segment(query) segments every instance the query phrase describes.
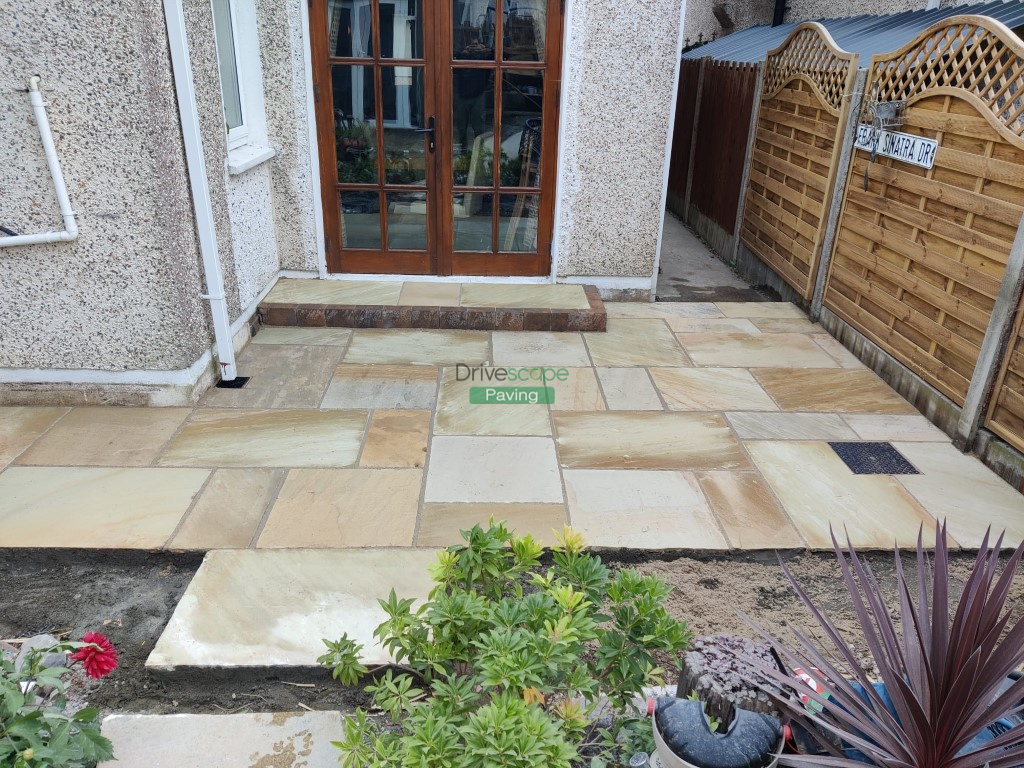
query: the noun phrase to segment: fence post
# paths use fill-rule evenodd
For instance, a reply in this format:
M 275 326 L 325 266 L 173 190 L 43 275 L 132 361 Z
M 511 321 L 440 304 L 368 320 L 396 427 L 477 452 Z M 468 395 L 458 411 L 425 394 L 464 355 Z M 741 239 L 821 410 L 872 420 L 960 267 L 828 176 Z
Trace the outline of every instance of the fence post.
M 979 355 L 964 402 L 953 443 L 962 451 L 967 451 L 973 446 L 984 417 L 1004 355 L 1008 352 L 1007 345 L 1024 289 L 1024 218 L 1023 216 L 1011 249 L 1008 261 L 980 350 Z
M 821 251 L 809 313 L 812 322 L 817 322 L 820 317 L 827 280 L 845 194 L 846 185 L 852 162 L 851 162 L 864 95 L 868 70 L 864 68 L 859 70 L 856 77 L 840 145 L 840 157 L 835 180 L 832 189 L 832 197 L 826 220 L 826 229 L 822 240 Z
M 757 73 L 755 81 L 751 115 L 749 123 L 747 142 L 745 148 L 744 163 L 734 226 L 732 251 L 729 255 L 729 263 L 736 264 L 745 209 L 747 187 L 749 183 L 749 177 L 756 131 L 757 128 L 765 67 L 764 62 L 757 62 Z
M 697 142 L 705 73 L 710 57 L 704 57 L 700 61 L 691 134 L 691 144 L 689 150 L 689 157 L 683 207 L 683 220 L 688 223 L 691 194 L 694 172 L 695 157 Z

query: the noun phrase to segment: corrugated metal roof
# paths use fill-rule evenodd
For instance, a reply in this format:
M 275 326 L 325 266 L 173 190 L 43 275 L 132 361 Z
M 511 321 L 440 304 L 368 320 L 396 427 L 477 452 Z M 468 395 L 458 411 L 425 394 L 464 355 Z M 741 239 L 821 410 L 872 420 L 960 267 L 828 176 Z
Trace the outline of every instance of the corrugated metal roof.
M 1000 21 L 1012 29 L 1024 25 L 1024 3 L 1020 0 L 998 0 L 991 2 L 928 10 L 912 11 L 882 16 L 868 15 L 839 19 L 815 19 L 825 26 L 842 49 L 860 54 L 862 66 L 866 66 L 874 54 L 892 52 L 914 38 L 917 34 L 941 19 L 956 15 L 985 15 Z M 800 22 L 793 22 L 775 27 L 760 25 L 737 32 L 683 54 L 682 59 L 697 59 L 708 57 L 721 61 L 752 62 L 763 61 L 768 50 L 778 47 Z

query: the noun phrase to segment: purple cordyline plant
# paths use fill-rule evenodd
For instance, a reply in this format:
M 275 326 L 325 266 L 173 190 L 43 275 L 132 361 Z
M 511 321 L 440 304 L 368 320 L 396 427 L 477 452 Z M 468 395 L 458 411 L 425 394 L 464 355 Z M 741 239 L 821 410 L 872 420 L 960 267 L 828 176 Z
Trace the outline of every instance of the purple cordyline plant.
M 897 547 L 895 559 L 899 619 L 893 618 L 871 568 L 858 555 L 848 538 L 845 552 L 832 534 L 834 547 L 861 631 L 881 678 L 873 681 L 827 614 L 816 605 L 785 565 L 781 566 L 803 604 L 811 612 L 828 641 L 825 649 L 805 634 L 793 629 L 794 643 L 785 644 L 755 626 L 790 665 L 814 672 L 821 694 L 776 667 L 755 658 L 748 659 L 762 673 L 763 688 L 782 711 L 803 728 L 822 746 L 822 755 L 788 754 L 781 757 L 782 765 L 862 768 L 865 763 L 887 768 L 1014 768 L 1024 765 L 1024 723 L 1005 722 L 1023 711 L 1024 677 L 1009 683 L 1007 679 L 1024 661 L 1024 622 L 1007 603 L 1010 588 L 1024 552 L 1023 542 L 999 568 L 1003 536 L 990 546 L 987 532 L 951 616 L 949 558 L 945 523 L 936 526 L 935 554 L 930 559 L 918 534 L 916 584 L 908 580 Z M 989 731 L 989 726 L 1002 720 L 1002 727 Z

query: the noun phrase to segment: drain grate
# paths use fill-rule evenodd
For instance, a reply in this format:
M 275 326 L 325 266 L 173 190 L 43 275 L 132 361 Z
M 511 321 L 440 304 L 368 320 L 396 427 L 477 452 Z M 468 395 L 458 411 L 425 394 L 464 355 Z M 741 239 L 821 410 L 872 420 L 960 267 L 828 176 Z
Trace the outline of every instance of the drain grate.
M 830 442 L 830 446 L 851 470 L 855 474 L 911 475 L 920 473 L 913 465 L 888 442 Z
M 223 380 L 219 381 L 215 386 L 218 388 L 227 389 L 242 389 L 249 381 L 251 377 L 243 377 L 239 376 L 234 379 L 229 381 Z

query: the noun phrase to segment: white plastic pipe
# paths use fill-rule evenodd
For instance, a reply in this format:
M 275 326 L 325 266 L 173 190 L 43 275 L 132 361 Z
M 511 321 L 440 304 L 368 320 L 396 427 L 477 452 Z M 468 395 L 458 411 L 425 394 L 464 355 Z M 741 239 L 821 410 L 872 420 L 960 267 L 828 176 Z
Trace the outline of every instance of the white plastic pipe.
M 193 76 L 183 9 L 181 0 L 164 0 L 164 11 L 190 184 L 207 291 L 201 298 L 209 301 L 214 331 L 216 355 L 220 364 L 222 380 L 229 381 L 236 379 L 237 371 L 218 249 L 198 113 L 193 84 Z
M 40 77 L 32 76 L 29 82 L 29 95 L 49 170 L 64 223 L 64 230 L 37 234 L 0 237 L 0 247 L 5 247 L 76 240 L 79 233 L 74 213 L 72 209 L 53 139 L 46 111 L 46 103 L 39 89 Z

